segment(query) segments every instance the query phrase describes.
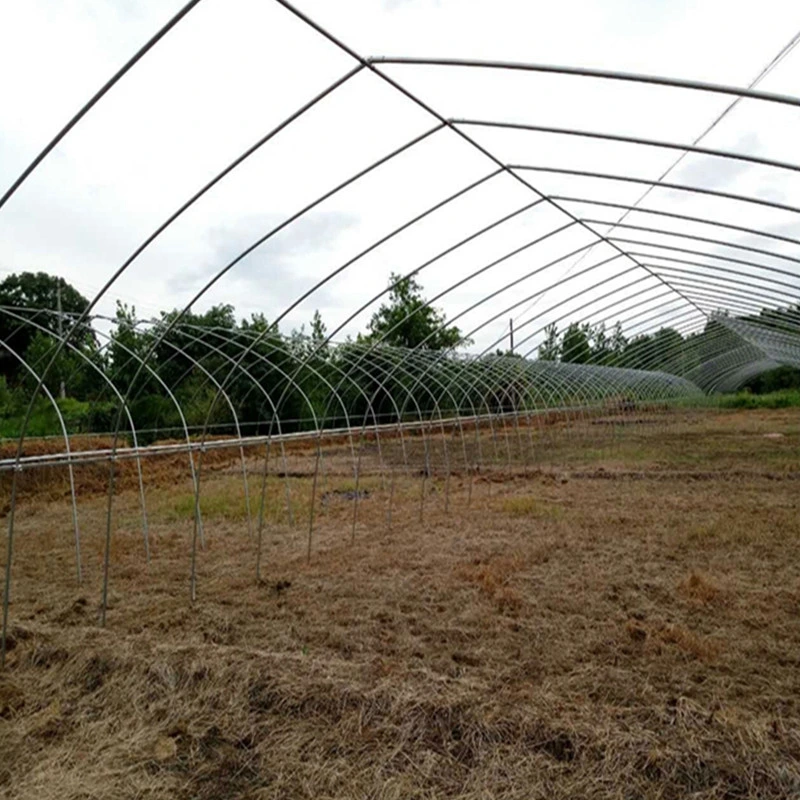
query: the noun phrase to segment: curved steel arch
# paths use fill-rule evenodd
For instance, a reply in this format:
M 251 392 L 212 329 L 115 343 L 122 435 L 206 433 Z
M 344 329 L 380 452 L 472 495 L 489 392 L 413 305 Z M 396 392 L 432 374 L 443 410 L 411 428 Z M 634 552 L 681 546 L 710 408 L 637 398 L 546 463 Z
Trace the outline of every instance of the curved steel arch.
M 448 432 L 459 435 L 465 470 L 470 470 L 465 426 L 475 422 L 476 453 L 481 457 L 481 426 L 486 422 L 497 453 L 497 431 L 503 434 L 509 467 L 512 463 L 512 436 L 520 459 L 533 450 L 531 412 L 561 409 L 571 428 L 624 395 L 664 404 L 740 385 L 746 379 L 778 364 L 800 365 L 800 288 L 791 281 L 800 277 L 796 251 L 777 252 L 771 246 L 800 244 L 794 236 L 742 224 L 726 210 L 721 219 L 638 205 L 656 187 L 743 208 L 798 215 L 800 208 L 789 203 L 664 180 L 676 163 L 656 179 L 550 165 L 513 164 L 476 140 L 464 129 L 491 128 L 612 142 L 632 147 L 657 148 L 791 173 L 800 172 L 800 164 L 759 155 L 702 146 L 700 140 L 722 117 L 690 144 L 593 129 L 446 116 L 406 87 L 396 75 L 413 66 L 555 75 L 720 95 L 800 109 L 800 98 L 756 90 L 759 78 L 746 88 L 674 78 L 577 67 L 461 59 L 362 56 L 285 0 L 274 0 L 354 60 L 356 65 L 290 114 L 197 191 L 148 236 L 119 267 L 63 336 L 53 336 L 57 348 L 42 369 L 16 354 L 36 382 L 18 438 L 16 458 L 2 460 L 0 468 L 12 470 L 12 498 L 19 470 L 35 463 L 22 457 L 24 441 L 37 395 L 44 391 L 59 410 L 45 382 L 63 349 L 91 363 L 71 336 L 80 326 L 92 323 L 94 307 L 155 239 L 247 159 L 361 72 L 373 75 L 435 121 L 434 125 L 352 174 L 285 218 L 216 270 L 182 310 L 161 323 L 145 353 L 128 353 L 136 374 L 123 391 L 98 369 L 119 402 L 112 449 L 95 457 L 109 461 L 109 481 L 102 616 L 105 620 L 115 458 L 137 458 L 147 547 L 141 458 L 160 449 L 140 447 L 129 403 L 152 377 L 173 403 L 182 422 L 185 442 L 176 447 L 189 455 L 195 498 L 191 593 L 194 599 L 196 540 L 203 535 L 200 507 L 201 475 L 194 468 L 194 451 L 224 445 L 213 433 L 213 413 L 218 402 L 230 410 L 242 468 L 250 534 L 252 529 L 245 446 L 266 446 L 256 574 L 260 577 L 262 527 L 270 446 L 277 440 L 286 466 L 285 441 L 295 435 L 317 444 L 307 550 L 310 557 L 322 436 L 328 433 L 347 437 L 355 479 L 352 532 L 355 536 L 363 443 L 367 429 L 374 430 L 383 479 L 382 437 L 397 436 L 407 465 L 405 434 L 420 430 L 428 466 L 430 449 L 441 435 L 446 475 L 445 509 L 455 464 L 448 449 Z M 262 330 L 229 332 L 185 323 L 186 313 L 249 254 L 321 204 L 440 131 L 451 133 L 491 166 L 489 171 L 434 203 L 424 206 L 309 284 Z M 277 327 L 293 310 L 355 264 L 456 201 L 502 177 L 535 197 L 498 219 L 474 221 L 465 236 L 429 257 L 361 306 L 323 340 L 298 351 L 285 344 Z M 505 237 L 504 224 L 540 207 L 558 214 L 537 237 L 490 260 L 477 269 L 447 277 L 446 287 L 389 330 L 360 346 L 336 347 L 333 337 L 409 277 L 440 269 L 446 256 L 465 264 L 479 238 L 491 231 Z M 520 320 L 514 355 L 492 353 L 506 338 L 504 334 L 471 356 L 460 355 L 457 345 L 437 352 L 427 349 L 434 332 L 408 351 L 391 346 L 392 334 L 407 320 L 479 277 L 485 283 L 478 301 L 465 303 L 437 331 L 466 318 L 473 327 L 463 336 L 485 335 L 498 320 L 514 311 Z M 576 352 L 561 351 L 559 363 L 532 359 L 547 325 L 571 324 L 601 329 L 614 321 L 635 345 L 640 369 L 596 363 L 573 364 Z M 35 159 L 0 200 L 0 208 L 48 154 L 129 69 L 200 1 L 189 2 L 85 105 Z M 175 392 L 197 373 L 214 394 L 196 442 L 190 434 L 184 407 L 192 400 Z M 604 196 L 593 198 L 546 192 L 525 176 L 530 171 L 590 180 Z M 269 417 L 267 436 L 245 436 L 239 413 L 252 392 L 263 398 L 257 413 Z M 3 626 L 4 658 L 14 536 L 14 502 L 8 524 Z M 169 384 L 157 375 L 173 356 L 157 361 L 160 347 L 189 360 L 189 366 Z M 631 205 L 606 192 L 608 182 L 647 186 L 647 191 Z M 533 262 L 521 277 L 501 278 L 501 266 L 522 255 Z M 622 210 L 622 218 L 605 221 L 575 204 Z M 73 465 L 67 429 L 59 413 L 68 455 L 53 454 L 47 463 Z M 125 413 L 134 439 L 134 451 L 118 445 Z M 201 351 L 194 356 L 170 339 L 172 331 L 188 337 Z M 537 246 L 548 241 L 563 254 L 546 262 Z M 266 366 L 277 376 L 275 386 L 265 386 L 255 365 Z M 498 313 L 492 301 L 513 290 L 515 302 Z M 657 217 L 653 224 L 624 221 L 633 211 Z M 300 400 L 297 422 L 285 418 L 296 393 Z M 758 243 L 721 238 L 735 234 L 760 238 Z M 539 302 L 556 288 L 560 297 L 537 309 Z M 686 224 L 714 227 L 712 233 L 685 230 Z M 625 231 L 656 236 L 660 241 L 637 239 Z M 530 439 L 525 451 L 520 424 L 524 421 Z M 316 409 L 314 387 L 325 396 Z M 240 377 L 247 389 L 234 396 Z M 577 233 L 591 240 L 578 248 Z M 685 227 L 670 230 L 667 220 Z M 353 436 L 361 436 L 357 453 Z

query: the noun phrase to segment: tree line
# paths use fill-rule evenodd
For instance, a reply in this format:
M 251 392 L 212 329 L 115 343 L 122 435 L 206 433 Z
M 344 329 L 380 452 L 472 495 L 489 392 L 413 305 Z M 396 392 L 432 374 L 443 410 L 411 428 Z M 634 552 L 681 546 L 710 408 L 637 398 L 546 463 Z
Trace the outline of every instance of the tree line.
M 135 427 L 148 440 L 206 426 L 221 433 L 260 434 L 280 425 L 284 432 L 313 427 L 321 421 L 328 425 L 344 424 L 346 412 L 363 413 L 398 386 L 384 385 L 379 376 L 404 370 L 378 361 L 386 356 L 368 352 L 378 342 L 397 347 L 441 352 L 466 343 L 458 326 L 448 325 L 442 312 L 425 302 L 420 284 L 412 277 L 391 276 L 387 298 L 370 319 L 366 332 L 338 347 L 329 347 L 327 329 L 318 310 L 308 324 L 285 335 L 260 313 L 238 321 L 233 305 L 218 304 L 204 312 L 164 311 L 155 320 L 139 321 L 134 307 L 118 301 L 108 334 L 85 317 L 90 301 L 63 279 L 40 272 L 9 275 L 0 285 L 0 437 L 17 437 L 33 390 L 47 367 L 42 396 L 38 399 L 27 430 L 30 436 L 58 434 L 58 422 L 53 405 L 57 404 L 71 432 L 105 431 Z M 67 345 L 56 355 L 61 340 Z
M 281 428 L 282 432 L 359 423 L 368 413 L 389 418 L 428 412 L 443 401 L 424 389 L 423 377 L 445 388 L 453 383 L 452 360 L 434 357 L 467 343 L 461 330 L 425 300 L 421 285 L 412 277 L 391 276 L 386 300 L 373 314 L 364 333 L 335 347 L 329 346 L 327 328 L 317 310 L 306 327 L 284 334 L 260 313 L 239 321 L 232 305 L 219 304 L 203 312 L 164 311 L 154 320 L 140 322 L 133 307 L 118 301 L 114 318 L 106 327 L 94 325 L 87 314 L 90 302 L 65 280 L 42 272 L 9 275 L 0 285 L 0 437 L 17 437 L 34 387 L 49 363 L 43 392 L 31 412 L 28 435 L 58 435 L 57 405 L 71 433 L 137 429 L 143 442 L 207 427 L 219 434 L 261 434 Z M 645 369 L 690 376 L 730 345 L 731 332 L 712 319 L 702 331 L 685 337 L 671 327 L 627 339 L 619 323 L 609 331 L 602 325 L 571 323 L 561 332 L 551 324 L 537 353 L 540 361 Z M 752 380 L 755 391 L 800 385 L 800 371 L 785 368 Z M 458 362 L 464 386 L 480 387 L 480 363 Z M 378 343 L 432 355 L 412 360 L 374 345 Z M 476 388 L 474 397 L 462 394 L 452 402 L 479 405 L 487 401 Z M 60 340 L 68 342 L 56 357 Z M 519 385 L 506 394 L 519 396 Z

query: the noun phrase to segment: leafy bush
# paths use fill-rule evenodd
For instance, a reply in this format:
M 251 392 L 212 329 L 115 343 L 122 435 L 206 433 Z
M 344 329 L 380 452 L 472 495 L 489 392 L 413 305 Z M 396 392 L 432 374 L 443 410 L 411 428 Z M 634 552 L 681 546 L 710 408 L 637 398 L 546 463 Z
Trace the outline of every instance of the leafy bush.
M 724 408 L 745 409 L 755 409 L 764 408 L 773 409 L 793 407 L 800 407 L 800 389 L 785 389 L 765 394 L 755 394 L 745 391 L 730 395 L 725 395 L 719 398 L 719 405 Z

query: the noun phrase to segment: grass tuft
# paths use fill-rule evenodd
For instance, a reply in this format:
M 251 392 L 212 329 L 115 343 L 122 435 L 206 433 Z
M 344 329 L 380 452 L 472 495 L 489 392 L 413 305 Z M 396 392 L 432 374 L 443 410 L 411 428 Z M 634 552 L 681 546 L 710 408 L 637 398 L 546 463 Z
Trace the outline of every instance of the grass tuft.
M 527 517 L 539 519 L 560 519 L 564 513 L 563 507 L 554 504 L 540 499 L 531 495 L 504 497 L 499 503 L 499 510 L 514 517 Z
M 709 576 L 701 572 L 693 571 L 679 584 L 679 592 L 685 597 L 691 601 L 702 605 L 709 604 L 719 601 L 723 595 L 722 588 Z

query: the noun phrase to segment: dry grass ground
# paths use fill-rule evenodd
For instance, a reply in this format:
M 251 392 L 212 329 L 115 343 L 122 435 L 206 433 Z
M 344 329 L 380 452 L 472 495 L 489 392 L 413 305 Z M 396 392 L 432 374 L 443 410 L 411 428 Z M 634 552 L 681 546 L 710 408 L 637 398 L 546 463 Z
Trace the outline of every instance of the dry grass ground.
M 7 669 L 0 674 L 0 796 L 12 798 L 726 798 L 800 798 L 800 582 L 798 494 L 800 479 L 800 413 L 789 411 L 684 414 L 613 426 L 594 420 L 573 420 L 569 428 L 534 432 L 536 462 L 504 468 L 502 436 L 495 471 L 452 476 L 447 511 L 442 475 L 425 476 L 424 524 L 418 523 L 422 476 L 398 468 L 397 446 L 388 443 L 382 455 L 396 465 L 391 528 L 387 524 L 389 485 L 374 472 L 364 477 L 354 542 L 347 461 L 333 450 L 323 459 L 311 561 L 306 561 L 311 454 L 293 453 L 289 481 L 296 525 L 287 520 L 284 479 L 270 475 L 262 583 L 255 582 L 255 543 L 248 538 L 242 484 L 233 465 L 204 479 L 207 548 L 198 555 L 198 601 L 191 607 L 188 592 L 192 497 L 183 475 L 148 492 L 153 561 L 145 566 L 135 491 L 125 489 L 116 504 L 108 626 L 97 628 L 105 507 L 102 494 L 81 500 L 85 584 L 75 587 L 69 511 L 63 500 L 26 500 L 20 508 Z M 259 461 L 251 459 L 251 491 L 257 496 Z M 364 467 L 375 466 L 371 448 Z

